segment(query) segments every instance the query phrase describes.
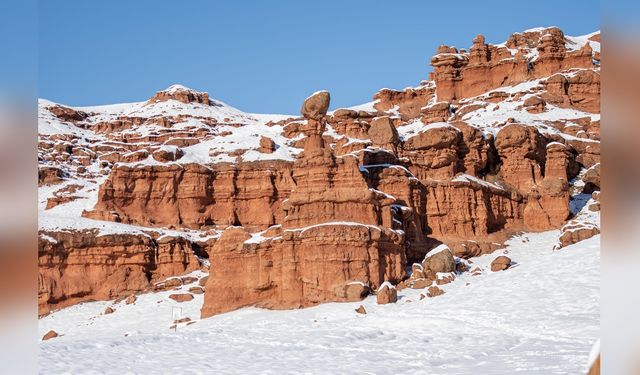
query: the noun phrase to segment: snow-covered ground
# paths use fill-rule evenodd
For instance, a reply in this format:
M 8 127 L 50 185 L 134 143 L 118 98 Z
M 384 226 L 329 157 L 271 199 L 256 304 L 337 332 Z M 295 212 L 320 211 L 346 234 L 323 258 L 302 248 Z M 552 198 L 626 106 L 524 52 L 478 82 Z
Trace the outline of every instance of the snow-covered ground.
M 558 251 L 551 251 L 558 238 L 559 230 L 542 233 L 520 235 L 509 240 L 506 249 L 473 259 L 472 267 L 479 266 L 484 270 L 480 276 L 465 273 L 450 284 L 441 286 L 447 293 L 436 298 L 419 300 L 420 290 L 402 289 L 397 304 L 377 305 L 373 296 L 362 302 L 368 313 L 362 316 L 353 310 L 362 303 L 332 303 L 300 310 L 276 311 L 248 308 L 198 321 L 202 295 L 196 295 L 194 301 L 178 303 L 167 298 L 171 292 L 153 293 L 139 296 L 135 304 L 104 302 L 84 303 L 53 313 L 39 321 L 39 337 L 52 328 L 63 336 L 40 343 L 40 364 L 42 373 L 108 373 L 317 374 L 355 373 L 384 374 L 509 374 L 519 372 L 530 374 L 585 374 L 591 347 L 599 336 L 600 237 L 596 236 Z M 505 251 L 517 264 L 508 270 L 494 273 L 489 270 L 490 261 Z M 196 320 L 195 324 L 170 330 L 174 306 L 182 307 L 183 315 Z M 115 306 L 115 314 L 101 315 L 106 306 Z

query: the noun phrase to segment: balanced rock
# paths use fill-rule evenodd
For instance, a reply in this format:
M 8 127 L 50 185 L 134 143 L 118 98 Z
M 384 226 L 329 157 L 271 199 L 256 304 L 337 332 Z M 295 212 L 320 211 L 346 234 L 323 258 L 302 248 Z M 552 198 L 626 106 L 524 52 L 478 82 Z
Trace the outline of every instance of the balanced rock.
M 328 91 L 318 91 L 306 99 L 303 103 L 301 110 L 301 114 L 307 119 L 322 120 L 325 116 L 328 110 L 330 102 L 330 95 Z

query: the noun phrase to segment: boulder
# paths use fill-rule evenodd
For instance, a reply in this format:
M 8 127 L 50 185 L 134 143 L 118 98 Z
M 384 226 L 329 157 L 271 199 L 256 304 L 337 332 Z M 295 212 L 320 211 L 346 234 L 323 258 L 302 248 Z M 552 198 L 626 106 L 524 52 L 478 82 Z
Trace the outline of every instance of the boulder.
M 135 303 L 137 299 L 136 295 L 130 295 L 125 301 L 125 302 L 127 305 Z
M 357 301 L 362 299 L 368 295 L 370 291 L 369 287 L 363 283 L 356 282 L 354 283 L 350 283 L 346 285 L 345 292 L 347 300 L 352 301 Z
M 491 270 L 494 272 L 500 271 L 508 269 L 511 265 L 511 260 L 509 257 L 505 256 L 499 256 L 493 260 L 491 264 Z
M 318 91 L 306 99 L 303 103 L 301 110 L 301 114 L 307 119 L 311 119 L 319 121 L 325 117 L 329 107 L 330 101 L 330 95 L 328 91 Z
M 182 281 L 180 278 L 174 277 L 175 278 L 170 278 L 162 282 L 157 283 L 154 285 L 154 289 L 159 290 L 166 290 L 175 288 L 183 285 Z
M 198 286 L 196 286 L 188 289 L 188 292 L 194 294 L 203 294 L 205 292 L 203 288 Z
M 185 302 L 193 300 L 193 295 L 189 293 L 175 293 L 177 294 L 173 294 L 169 295 L 169 298 L 172 299 L 177 302 Z
M 349 118 L 353 119 L 359 117 L 358 111 L 347 109 L 342 108 L 334 111 L 333 114 L 334 117 L 345 119 Z
M 524 102 L 524 106 L 527 111 L 531 113 L 543 113 L 546 107 L 546 103 L 545 102 L 541 97 L 535 95 L 527 98 Z
M 274 141 L 270 138 L 263 136 L 260 137 L 260 138 L 258 151 L 262 153 L 273 153 L 276 149 L 276 145 Z
M 455 272 L 456 268 L 455 260 L 451 251 L 447 245 L 441 244 L 429 252 L 426 256 L 422 263 L 424 270 L 429 270 L 434 273 L 444 273 Z
M 104 312 L 104 315 L 111 314 L 115 312 L 115 309 L 111 307 L 107 307 Z
M 597 226 L 590 223 L 580 223 L 568 222 L 561 230 L 562 233 L 559 239 L 559 246 L 556 248 L 562 248 L 574 244 L 592 237 L 596 235 L 600 234 L 600 230 Z
M 423 289 L 431 285 L 433 280 L 421 278 L 423 279 L 417 279 L 410 284 L 410 288 L 415 289 Z
M 445 294 L 445 292 L 440 288 L 436 286 L 432 286 L 427 289 L 427 296 L 432 298 L 438 296 Z
M 378 117 L 373 119 L 370 127 L 368 131 L 368 135 L 374 145 L 378 146 L 382 146 L 390 144 L 395 144 L 399 141 L 399 137 L 398 132 L 391 120 L 387 115 L 383 117 Z
M 356 312 L 360 314 L 364 314 L 363 315 L 367 314 L 365 307 L 362 305 L 361 305 L 356 309 L 355 310 Z
M 42 338 L 42 340 L 45 341 L 59 336 L 57 332 L 53 330 L 49 330 Z
M 391 284 L 385 281 L 380 287 L 377 292 L 377 304 L 384 304 L 393 303 L 397 302 L 397 291 L 395 287 Z
M 189 276 L 184 276 L 186 277 L 181 277 L 180 279 L 183 285 L 191 284 L 196 282 L 198 279 L 197 277 Z

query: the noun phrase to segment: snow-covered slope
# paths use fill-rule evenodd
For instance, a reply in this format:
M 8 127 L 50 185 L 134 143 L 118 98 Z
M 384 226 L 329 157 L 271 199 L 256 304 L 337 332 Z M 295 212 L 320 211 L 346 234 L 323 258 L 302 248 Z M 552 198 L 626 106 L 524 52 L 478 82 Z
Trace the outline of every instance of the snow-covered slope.
M 447 293 L 438 297 L 419 300 L 419 290 L 405 289 L 400 292 L 398 304 L 377 305 L 373 296 L 362 302 L 368 312 L 364 316 L 353 311 L 361 303 L 332 303 L 302 310 L 274 311 L 249 308 L 217 316 L 171 330 L 173 306 L 180 306 L 184 315 L 197 321 L 202 300 L 200 295 L 190 302 L 177 303 L 167 298 L 169 292 L 141 295 L 135 305 L 115 304 L 116 312 L 109 315 L 101 314 L 111 302 L 84 303 L 54 313 L 40 320 L 40 335 L 54 328 L 62 337 L 41 343 L 40 366 L 51 373 L 86 373 L 96 369 L 106 373 L 207 373 L 226 374 L 249 373 L 299 373 L 332 374 L 336 373 L 501 374 L 520 372 L 531 374 L 579 374 L 585 372 L 591 347 L 599 335 L 599 236 L 553 252 L 559 231 L 515 236 L 504 250 L 518 264 L 509 270 L 494 273 L 489 270 L 489 264 L 496 255 L 487 255 L 473 259 L 472 267 L 482 267 L 482 275 L 465 274 L 443 288 Z

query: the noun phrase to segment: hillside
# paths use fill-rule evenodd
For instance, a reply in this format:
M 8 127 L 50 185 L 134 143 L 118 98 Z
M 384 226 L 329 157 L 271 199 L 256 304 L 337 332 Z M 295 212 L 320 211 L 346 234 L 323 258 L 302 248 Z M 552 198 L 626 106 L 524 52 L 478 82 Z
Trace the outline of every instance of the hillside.
M 432 73 L 418 85 L 400 90 L 380 89 L 369 103 L 329 111 L 330 93 L 319 90 L 302 103 L 301 116 L 246 113 L 206 94 L 177 84 L 156 93 L 145 102 L 76 108 L 42 99 L 38 101 L 39 227 L 39 296 L 40 335 L 54 329 L 60 336 L 41 342 L 41 361 L 54 372 L 86 372 L 99 351 L 106 369 L 120 373 L 160 358 L 176 370 L 192 364 L 194 371 L 231 372 L 243 364 L 258 372 L 282 366 L 303 371 L 318 369 L 330 373 L 345 369 L 361 372 L 391 373 L 398 368 L 425 373 L 585 372 L 591 346 L 599 335 L 600 32 L 571 38 L 555 27 L 526 30 L 499 44 L 488 44 L 480 34 L 468 50 L 442 45 L 431 59 Z M 190 318 L 171 331 L 173 307 L 181 307 L 180 318 Z M 363 315 L 354 311 L 360 304 L 368 311 Z M 153 344 L 154 354 L 142 354 Z

